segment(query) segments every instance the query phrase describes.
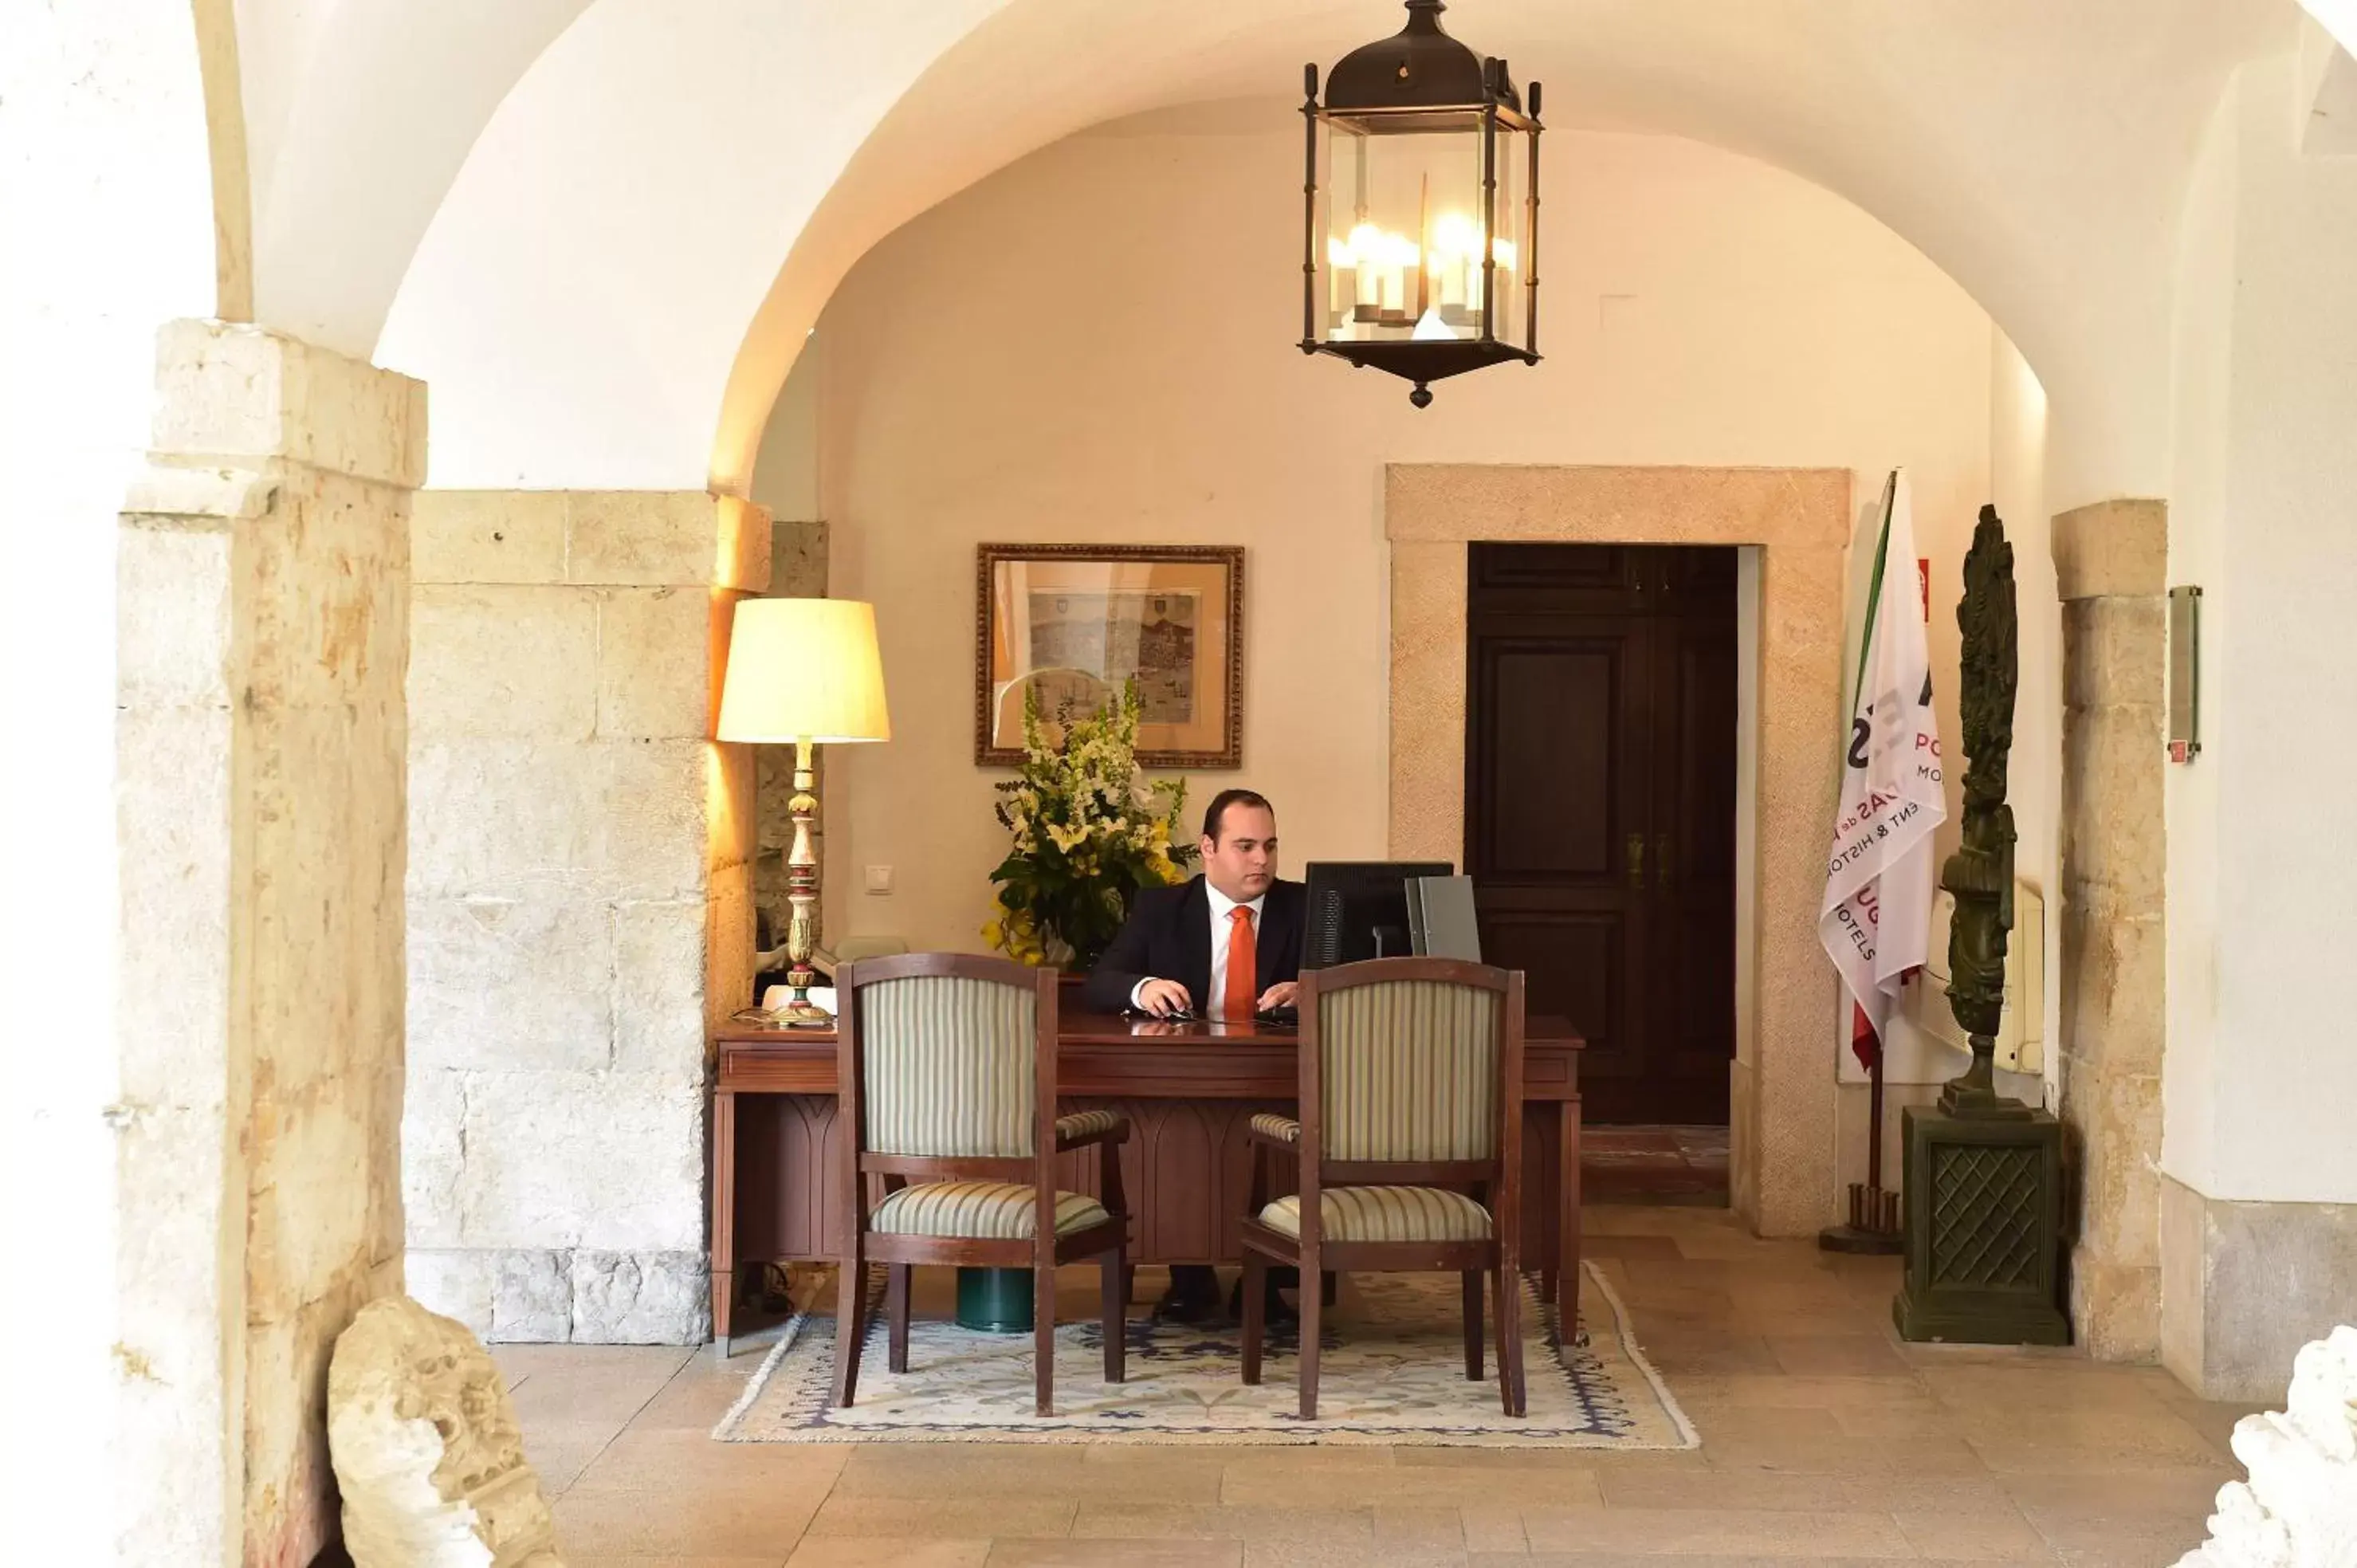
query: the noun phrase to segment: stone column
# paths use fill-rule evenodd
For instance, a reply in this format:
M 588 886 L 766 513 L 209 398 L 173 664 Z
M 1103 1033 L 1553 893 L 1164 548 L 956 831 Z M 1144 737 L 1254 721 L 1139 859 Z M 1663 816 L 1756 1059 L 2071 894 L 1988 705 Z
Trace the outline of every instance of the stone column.
M 2081 508 L 2054 518 L 2051 544 L 2063 614 L 2064 703 L 2061 801 L 2061 1110 L 2075 1159 L 2075 1233 L 2072 1262 L 2072 1316 L 2078 1341 L 2099 1359 L 2148 1360 L 2159 1348 L 2159 1157 L 2162 1133 L 2160 1078 L 2166 1016 L 2164 733 L 2166 507 L 2157 500 L 2115 500 Z
M 401 1196 L 397 1174 L 403 1049 L 404 702 L 410 497 L 425 470 L 425 388 L 417 382 L 254 328 L 182 320 L 162 329 L 152 454 L 120 518 L 117 759 L 122 972 L 117 1015 L 122 1093 L 110 1116 L 119 1136 L 120 1474 L 140 1477 L 106 1529 L 170 1562 L 268 1563 L 309 1563 L 335 1532 L 335 1498 L 325 1446 L 325 1383 L 331 1344 L 363 1302 L 401 1286 Z
M 413 1294 L 492 1340 L 694 1343 L 706 1333 L 705 1188 L 706 1027 L 749 1000 L 751 778 L 748 749 L 710 741 L 733 604 L 769 577 L 770 519 L 760 508 L 700 492 L 425 492 L 419 495 L 414 540 L 417 576 L 411 671 L 410 1106 L 403 1138 Z

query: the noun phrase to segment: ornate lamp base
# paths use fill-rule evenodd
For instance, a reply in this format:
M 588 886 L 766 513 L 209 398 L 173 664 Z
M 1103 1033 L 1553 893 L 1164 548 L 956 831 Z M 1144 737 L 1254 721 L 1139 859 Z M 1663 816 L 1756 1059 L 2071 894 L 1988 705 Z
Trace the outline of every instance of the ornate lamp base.
M 805 999 L 795 999 L 776 1009 L 775 1016 L 779 1025 L 785 1027 L 824 1028 L 832 1027 L 835 1023 L 834 1015 Z
M 819 893 L 819 862 L 813 847 L 813 832 L 817 806 L 812 741 L 797 741 L 793 791 L 788 806 L 794 834 L 786 862 L 790 911 L 786 947 L 790 966 L 788 980 L 792 998 L 775 1013 L 780 1026 L 815 1029 L 834 1026 L 834 1016 L 808 1000 L 808 989 L 819 978 L 811 962 L 816 945 L 816 913 Z
M 2050 1113 L 2009 1101 L 2016 1114 L 1959 1114 L 1942 1108 L 1912 1107 L 1904 1110 L 1902 1186 L 1906 1209 L 1903 1289 L 1893 1304 L 1894 1321 L 1902 1338 L 1994 1344 L 2068 1345 L 2072 1329 L 2061 1300 L 2061 1126 Z

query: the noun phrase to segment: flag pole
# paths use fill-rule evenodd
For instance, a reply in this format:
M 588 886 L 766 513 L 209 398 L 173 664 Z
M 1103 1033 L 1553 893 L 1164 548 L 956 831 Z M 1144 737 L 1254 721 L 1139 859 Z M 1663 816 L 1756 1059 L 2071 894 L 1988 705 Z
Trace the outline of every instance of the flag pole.
M 1884 1082 L 1882 1053 L 1878 1047 L 1869 1069 L 1869 1140 L 1867 1187 L 1868 1191 L 1878 1194 L 1881 1189 L 1882 1138 Z
M 1818 1240 L 1821 1250 L 1852 1254 L 1893 1255 L 1903 1251 L 1899 1192 L 1884 1190 L 1883 1183 L 1884 1056 L 1878 1037 L 1869 1067 L 1868 1144 L 1867 1181 L 1847 1185 L 1848 1218 L 1846 1223 L 1821 1230 Z
M 1867 1180 L 1847 1187 L 1848 1222 L 1822 1230 L 1819 1236 L 1820 1250 L 1862 1255 L 1892 1255 L 1903 1251 L 1899 1194 L 1883 1187 L 1884 1050 L 1880 1034 L 1874 1034 L 1875 1049 L 1867 1064 L 1869 1077 L 1868 1142 Z M 1878 545 L 1867 603 L 1866 631 L 1861 635 L 1857 687 L 1853 691 L 1853 712 L 1867 676 L 1875 607 L 1880 597 L 1883 575 L 1892 564 L 1888 559 L 1890 521 L 1897 497 L 1898 470 L 1894 468 L 1887 480 L 1883 499 L 1884 525 Z M 1863 1011 L 1853 998 L 1853 1033 L 1868 1026 Z

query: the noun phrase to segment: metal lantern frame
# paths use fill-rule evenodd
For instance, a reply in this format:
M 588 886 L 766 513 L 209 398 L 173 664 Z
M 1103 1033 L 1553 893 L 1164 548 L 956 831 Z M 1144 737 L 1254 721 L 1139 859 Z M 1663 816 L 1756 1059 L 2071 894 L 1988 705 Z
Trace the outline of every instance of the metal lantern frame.
M 1331 354 L 1359 367 L 1372 366 L 1415 382 L 1410 403 L 1421 409 L 1432 402 L 1429 382 L 1500 363 L 1537 364 L 1538 292 L 1540 83 L 1530 83 L 1527 111 L 1501 58 L 1480 56 L 1440 29 L 1441 0 L 1405 0 L 1409 21 L 1399 34 L 1356 49 L 1337 62 L 1326 81 L 1326 102 L 1319 103 L 1318 66 L 1304 66 L 1306 151 L 1302 352 Z M 1383 340 L 1327 338 L 1320 331 L 1319 246 L 1319 152 L 1321 125 L 1330 145 L 1338 134 L 1372 137 L 1439 132 L 1480 136 L 1482 295 L 1478 336 L 1464 338 Z M 1501 340 L 1497 334 L 1497 209 L 1500 169 L 1518 135 L 1527 150 L 1520 268 L 1523 295 L 1523 344 Z M 1469 119 L 1479 129 L 1460 129 Z

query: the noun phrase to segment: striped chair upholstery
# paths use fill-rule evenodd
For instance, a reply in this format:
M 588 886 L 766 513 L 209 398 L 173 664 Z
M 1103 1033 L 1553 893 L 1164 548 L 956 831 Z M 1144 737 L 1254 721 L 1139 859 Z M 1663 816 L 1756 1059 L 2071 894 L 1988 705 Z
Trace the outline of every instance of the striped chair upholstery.
M 1261 1112 L 1252 1115 L 1249 1123 L 1252 1132 L 1289 1144 L 1298 1144 L 1302 1134 L 1301 1123 L 1297 1120 L 1275 1112 Z
M 1341 1243 L 1485 1240 L 1491 1236 L 1491 1219 L 1485 1208 L 1463 1194 L 1435 1188 L 1414 1187 L 1354 1187 L 1322 1189 L 1319 1207 L 1323 1240 Z M 1300 1197 L 1294 1194 L 1265 1207 L 1259 1219 L 1273 1230 L 1297 1239 L 1300 1233 Z
M 1093 1109 L 1060 1116 L 1054 1125 L 1059 1141 L 1084 1137 L 1110 1130 L 1121 1122 L 1121 1113 L 1110 1110 Z
M 864 1047 L 866 1145 L 870 1152 L 908 1155 L 1026 1157 L 1036 1153 L 1036 999 L 1030 989 L 965 977 L 917 976 L 862 986 L 857 1001 Z
M 869 1228 L 879 1233 L 986 1240 L 1028 1240 L 1036 1237 L 1038 1189 L 1028 1185 L 978 1180 L 959 1180 L 912 1185 L 888 1195 L 873 1212 Z M 1060 1191 L 1056 1194 L 1056 1233 L 1062 1235 L 1108 1221 L 1110 1214 L 1093 1197 Z
M 1323 1156 L 1337 1161 L 1481 1160 L 1495 1154 L 1503 1000 L 1494 992 L 1430 981 L 1388 981 L 1322 994 L 1318 998 L 1322 1073 Z

